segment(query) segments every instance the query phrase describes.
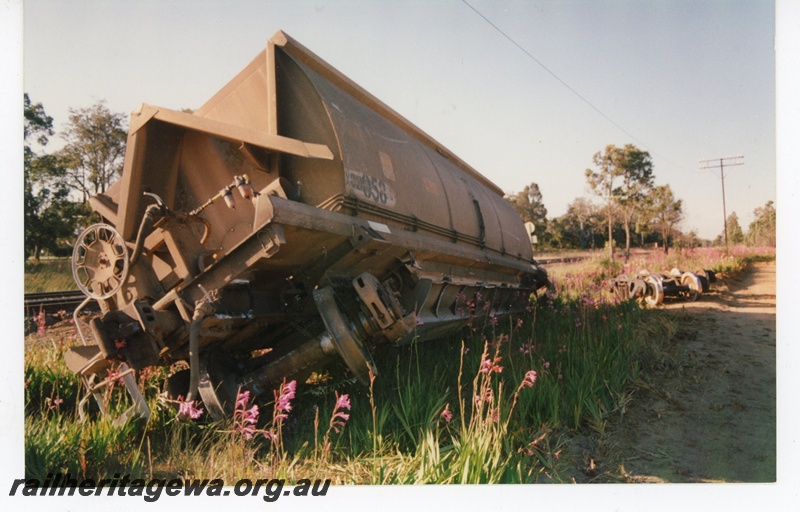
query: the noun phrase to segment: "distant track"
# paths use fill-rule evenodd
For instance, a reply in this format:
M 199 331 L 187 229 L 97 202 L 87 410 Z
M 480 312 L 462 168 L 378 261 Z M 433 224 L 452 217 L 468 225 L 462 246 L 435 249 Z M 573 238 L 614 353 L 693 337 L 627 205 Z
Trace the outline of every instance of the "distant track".
M 537 259 L 536 262 L 542 265 L 555 264 L 565 264 L 574 263 L 590 259 L 597 258 L 598 254 L 583 256 L 575 256 L 556 258 L 551 258 Z M 641 251 L 631 252 L 630 256 L 642 256 L 650 254 L 652 251 L 645 250 Z M 614 255 L 615 259 L 624 259 L 624 255 L 620 253 Z
M 544 259 L 540 259 L 536 260 L 538 264 L 546 265 L 551 264 L 568 263 L 572 263 L 581 261 L 592 258 L 594 256 L 573 256 L 575 257 L 552 258 Z
M 36 315 L 40 310 L 44 310 L 48 314 L 54 314 L 61 310 L 71 312 L 76 308 L 85 300 L 86 296 L 80 290 L 72 290 L 68 291 L 46 292 L 24 294 L 24 308 L 26 316 Z M 96 302 L 92 302 L 89 306 L 97 306 Z

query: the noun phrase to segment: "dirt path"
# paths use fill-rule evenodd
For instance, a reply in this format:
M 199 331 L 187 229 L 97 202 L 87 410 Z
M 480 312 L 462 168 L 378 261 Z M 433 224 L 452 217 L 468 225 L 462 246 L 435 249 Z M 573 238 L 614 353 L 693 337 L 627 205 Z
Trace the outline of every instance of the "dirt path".
M 723 284 L 712 285 L 712 291 L 694 303 L 674 303 L 664 306 L 680 319 L 680 326 L 672 341 L 675 357 L 656 374 L 648 376 L 649 382 L 635 393 L 621 422 L 608 437 L 607 444 L 620 477 L 637 482 L 773 482 L 776 478 L 776 283 L 775 262 L 758 264 L 739 280 L 730 280 Z

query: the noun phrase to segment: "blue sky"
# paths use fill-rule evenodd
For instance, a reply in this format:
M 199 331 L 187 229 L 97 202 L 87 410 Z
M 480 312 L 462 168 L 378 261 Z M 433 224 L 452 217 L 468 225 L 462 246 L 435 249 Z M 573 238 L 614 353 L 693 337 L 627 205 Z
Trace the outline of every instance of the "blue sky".
M 198 107 L 256 55 L 273 33 L 281 28 L 452 150 L 507 192 L 519 191 L 529 182 L 538 182 L 551 217 L 564 213 L 569 202 L 588 193 L 583 175 L 594 154 L 609 145 L 632 143 L 651 152 L 658 184 L 669 183 L 686 208 L 685 230 L 696 228 L 702 237 L 713 238 L 723 230 L 719 173 L 699 170 L 698 160 L 743 154 L 745 165 L 731 169 L 726 180 L 728 212 L 736 211 L 745 230 L 755 208 L 775 199 L 774 6 L 770 1 L 520 1 L 452 0 L 431 2 L 327 1 L 134 1 L 130 2 L 26 0 L 24 4 L 24 90 L 54 118 L 58 128 L 66 121 L 69 107 L 82 108 L 104 98 L 112 110 L 127 113 L 143 102 L 173 108 Z M 505 36 L 479 16 L 470 5 L 504 32 Z

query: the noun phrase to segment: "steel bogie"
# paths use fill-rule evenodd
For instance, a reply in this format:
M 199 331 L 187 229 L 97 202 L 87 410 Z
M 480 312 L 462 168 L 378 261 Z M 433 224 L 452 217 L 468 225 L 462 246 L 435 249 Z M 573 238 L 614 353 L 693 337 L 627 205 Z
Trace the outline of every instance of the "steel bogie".
M 645 278 L 645 281 L 647 285 L 647 292 L 644 299 L 649 306 L 655 306 L 659 305 L 663 302 L 665 294 L 664 287 L 664 281 L 660 275 L 654 274 L 656 275 L 650 275 Z
M 547 284 L 547 273 L 535 262 L 526 228 L 495 185 L 406 120 L 280 31 L 269 42 L 266 49 L 216 95 L 193 114 L 144 105 L 133 112 L 122 178 L 105 193 L 92 198 L 90 204 L 107 222 L 79 238 L 73 262 L 82 291 L 99 300 L 103 315 L 93 320 L 90 331 L 103 358 L 122 360 L 134 369 L 180 362 L 189 369 L 169 381 L 169 394 L 188 400 L 202 399 L 213 416 L 228 414 L 240 387 L 264 394 L 285 379 L 303 379 L 328 361 L 341 359 L 359 380 L 366 383 L 379 372 L 372 355 L 386 345 L 436 337 L 489 317 L 523 310 L 533 292 Z M 86 375 L 92 367 L 76 369 Z
M 684 292 L 688 301 L 695 301 L 703 292 L 703 286 L 701 282 L 700 277 L 692 273 L 687 272 L 682 274 L 681 279 L 681 284 L 689 290 Z
M 702 289 L 702 293 L 707 293 L 710 288 L 710 284 L 716 282 L 716 274 L 714 271 L 701 269 L 695 271 L 694 274 L 699 278 L 701 285 Z
M 698 271 L 693 273 L 673 269 L 669 272 L 661 274 L 653 274 L 643 269 L 638 275 L 632 276 L 621 274 L 612 281 L 612 288 L 621 300 L 639 300 L 652 307 L 662 304 L 665 299 L 681 299 L 689 301 L 695 301 L 704 293 L 709 292 L 709 282 L 710 276 L 714 276 L 713 272 L 709 270 Z

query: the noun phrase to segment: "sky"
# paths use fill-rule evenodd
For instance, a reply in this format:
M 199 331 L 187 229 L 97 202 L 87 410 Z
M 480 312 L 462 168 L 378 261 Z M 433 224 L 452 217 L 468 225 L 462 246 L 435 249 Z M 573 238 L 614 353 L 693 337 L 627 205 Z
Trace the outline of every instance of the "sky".
M 535 181 L 539 185 L 550 218 L 564 214 L 574 198 L 591 195 L 583 175 L 594 155 L 610 144 L 621 146 L 630 143 L 651 153 L 657 184 L 669 184 L 685 208 L 684 231 L 696 229 L 701 237 L 712 239 L 723 231 L 722 186 L 718 170 L 701 170 L 699 160 L 744 155 L 744 165 L 725 169 L 726 212 L 736 212 L 744 230 L 753 219 L 753 210 L 776 198 L 774 8 L 771 1 L 619 1 L 374 1 L 163 1 L 25 0 L 23 15 L 23 86 L 33 102 L 41 102 L 59 130 L 68 119 L 69 108 L 84 108 L 104 99 L 111 110 L 128 114 L 142 102 L 174 109 L 199 107 L 251 60 L 277 30 L 283 30 L 436 139 L 510 194 Z

